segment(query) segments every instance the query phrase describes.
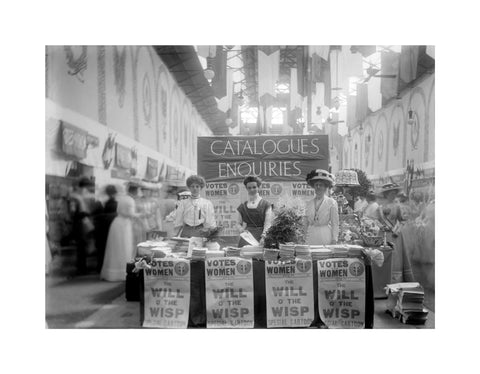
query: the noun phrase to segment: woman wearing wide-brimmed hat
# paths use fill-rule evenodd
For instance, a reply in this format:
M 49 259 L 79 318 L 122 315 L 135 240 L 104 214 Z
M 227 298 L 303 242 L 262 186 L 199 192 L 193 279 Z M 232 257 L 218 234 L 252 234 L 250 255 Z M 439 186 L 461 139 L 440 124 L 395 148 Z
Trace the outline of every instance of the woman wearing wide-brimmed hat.
M 315 190 L 315 198 L 307 203 L 306 208 L 307 244 L 312 245 L 325 245 L 334 244 L 338 241 L 339 227 L 339 215 L 337 202 L 332 198 L 325 194 L 334 184 L 334 178 L 332 174 L 325 170 L 321 169 L 317 169 L 311 171 L 306 178 L 307 183 Z
M 414 281 L 410 260 L 405 245 L 405 239 L 401 231 L 403 219 L 400 205 L 395 199 L 402 190 L 400 186 L 394 183 L 383 184 L 380 192 L 386 200 L 386 203 L 381 206 L 380 211 L 380 216 L 381 220 L 390 230 L 387 234 L 387 240 L 394 244 L 393 260 L 392 267 L 392 282 L 409 282 Z

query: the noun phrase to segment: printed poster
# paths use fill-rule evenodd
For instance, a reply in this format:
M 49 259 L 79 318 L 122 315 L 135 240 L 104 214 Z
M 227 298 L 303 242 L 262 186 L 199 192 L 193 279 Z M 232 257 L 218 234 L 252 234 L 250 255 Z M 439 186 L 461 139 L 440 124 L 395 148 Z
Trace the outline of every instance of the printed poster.
M 143 327 L 168 328 L 187 328 L 188 323 L 190 300 L 190 261 L 183 259 L 167 258 L 165 259 L 156 259 L 152 261 L 150 269 L 144 269 L 144 318 Z
M 206 295 L 207 323 L 207 328 L 254 328 L 254 306 L 253 271 L 252 260 L 233 257 L 220 257 L 205 259 Z
M 314 299 L 313 276 L 312 260 L 296 259 L 292 261 L 265 261 L 266 296 L 267 306 L 267 328 L 292 327 L 309 327 L 314 319 Z
M 318 296 L 320 319 L 330 328 L 364 328 L 365 322 L 365 301 L 366 297 L 365 284 L 365 266 L 363 261 L 357 258 L 334 258 L 318 261 Z

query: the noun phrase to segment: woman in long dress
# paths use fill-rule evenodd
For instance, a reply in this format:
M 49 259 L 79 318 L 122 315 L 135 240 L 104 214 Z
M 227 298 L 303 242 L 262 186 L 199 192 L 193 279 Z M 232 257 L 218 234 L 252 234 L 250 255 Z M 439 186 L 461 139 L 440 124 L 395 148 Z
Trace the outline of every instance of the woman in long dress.
M 389 183 L 382 186 L 381 192 L 386 201 L 380 208 L 380 219 L 383 224 L 390 229 L 387 232 L 387 240 L 395 245 L 392 258 L 392 282 L 410 282 L 414 281 L 414 278 L 409 255 L 406 247 L 407 239 L 402 231 L 403 219 L 400 204 L 395 200 L 401 189 L 401 187 L 394 183 Z
M 306 216 L 307 234 L 306 243 L 310 245 L 325 245 L 336 244 L 339 232 L 339 218 L 337 202 L 332 198 L 326 195 L 327 190 L 333 186 L 334 180 L 332 174 L 325 170 L 318 169 L 310 172 L 307 176 L 306 181 L 315 191 L 315 198 L 307 203 L 306 210 Z
M 126 274 L 126 263 L 134 259 L 136 252 L 136 243 L 134 241 L 134 232 L 133 221 L 138 219 L 139 215 L 135 211 L 135 203 L 134 198 L 138 193 L 138 186 L 133 184 L 128 187 L 128 195 L 121 197 L 118 201 L 117 214 L 110 227 L 108 235 L 104 261 L 101 271 L 101 278 L 108 281 L 120 281 L 125 280 Z

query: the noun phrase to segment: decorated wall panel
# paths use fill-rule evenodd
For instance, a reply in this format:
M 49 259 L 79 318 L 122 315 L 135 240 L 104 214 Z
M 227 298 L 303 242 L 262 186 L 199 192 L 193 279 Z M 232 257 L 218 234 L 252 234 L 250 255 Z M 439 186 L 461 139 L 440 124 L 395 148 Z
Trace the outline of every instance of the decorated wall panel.
M 49 69 L 48 72 L 48 97 L 52 100 L 60 104 L 65 107 L 80 113 L 94 120 L 99 121 L 98 110 L 98 73 L 97 69 L 98 49 L 96 46 L 50 46 L 47 48 Z
M 133 139 L 135 137 L 134 130 L 134 119 L 133 68 L 131 46 L 105 46 L 105 73 L 107 126 L 113 130 L 129 137 Z

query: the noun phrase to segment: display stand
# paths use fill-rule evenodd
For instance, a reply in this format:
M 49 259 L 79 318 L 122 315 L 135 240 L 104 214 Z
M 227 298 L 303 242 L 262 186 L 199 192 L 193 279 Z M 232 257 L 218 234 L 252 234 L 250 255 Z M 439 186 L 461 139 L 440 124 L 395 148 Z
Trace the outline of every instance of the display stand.
M 188 328 L 206 328 L 205 266 L 204 260 L 193 260 L 190 262 L 191 268 L 191 277 L 190 304 Z M 267 307 L 265 289 L 265 264 L 263 260 L 253 259 L 254 307 L 254 328 L 267 328 Z M 365 265 L 366 282 L 365 287 L 366 296 L 365 301 L 365 328 L 369 329 L 373 328 L 374 312 L 374 299 L 372 275 L 372 267 L 367 257 L 361 257 L 364 261 Z M 314 304 L 314 320 L 310 327 L 322 328 L 325 324 L 321 321 L 318 306 L 318 287 L 317 262 L 313 261 Z M 144 293 L 143 270 L 140 270 L 140 277 L 141 281 L 139 286 L 140 310 L 140 324 L 143 325 L 144 313 Z

